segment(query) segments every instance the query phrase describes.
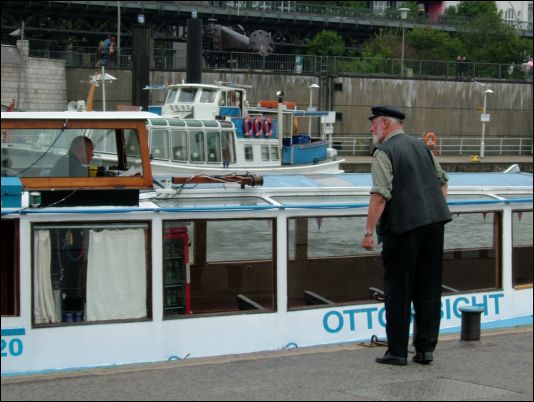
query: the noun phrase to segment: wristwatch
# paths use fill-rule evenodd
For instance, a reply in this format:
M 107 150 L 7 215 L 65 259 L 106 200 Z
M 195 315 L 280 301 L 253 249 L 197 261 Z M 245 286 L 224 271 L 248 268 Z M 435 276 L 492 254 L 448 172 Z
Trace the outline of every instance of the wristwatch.
M 373 235 L 373 233 L 372 232 L 368 232 L 366 231 L 364 235 L 366 237 L 372 237 Z

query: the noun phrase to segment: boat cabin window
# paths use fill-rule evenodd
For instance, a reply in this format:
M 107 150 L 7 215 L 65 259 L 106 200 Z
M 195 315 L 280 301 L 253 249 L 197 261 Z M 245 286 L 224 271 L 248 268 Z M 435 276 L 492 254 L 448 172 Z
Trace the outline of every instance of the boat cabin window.
M 202 91 L 200 98 L 200 102 L 203 103 L 214 103 L 216 98 L 217 91 L 211 89 L 203 88 Z
M 224 92 L 223 92 L 221 97 L 220 104 L 222 106 L 235 106 L 240 108 L 241 110 L 242 104 L 242 100 L 243 96 L 241 91 L 231 90 L 230 91 Z
M 187 134 L 187 132 L 183 130 L 172 130 L 171 133 L 172 161 L 186 162 L 188 159 Z
M 515 210 L 512 214 L 512 282 L 514 287 L 523 287 L 527 286 L 532 287 L 533 281 L 533 210 L 525 211 Z
M 9 219 L 2 219 L 1 224 L 1 262 L 0 268 L 1 272 L 0 284 L 1 286 L 1 316 L 19 316 L 19 220 Z
M 222 145 L 222 153 L 223 161 L 226 161 L 230 163 L 235 163 L 236 159 L 235 155 L 234 140 L 234 136 L 232 131 L 221 131 Z
M 207 146 L 207 163 L 221 163 L 221 153 L 222 149 L 221 144 L 221 132 L 206 132 Z
M 274 258 L 276 221 L 272 219 L 238 219 L 217 221 L 206 220 L 196 221 L 165 221 L 163 227 L 163 300 L 164 318 L 169 319 L 192 315 L 232 313 L 241 313 L 245 310 L 262 312 L 275 310 L 275 262 Z M 243 246 L 243 238 L 247 238 L 247 246 Z
M 2 144 L 2 176 L 39 177 L 85 177 L 118 175 L 123 171 L 135 166 L 142 170 L 139 158 L 139 143 L 137 131 L 133 129 L 87 128 L 39 128 L 35 129 L 18 128 L 5 130 L 7 134 Z M 126 155 L 134 155 L 138 157 L 128 160 L 126 156 L 117 151 L 126 145 Z
M 32 272 L 33 284 L 33 322 L 36 326 L 52 324 L 78 324 L 82 322 L 98 322 L 114 320 L 131 320 L 146 319 L 151 317 L 150 267 L 149 224 L 142 222 L 128 223 L 114 222 L 96 223 L 75 223 L 64 224 L 46 223 L 35 224 L 32 229 L 33 245 Z
M 269 145 L 261 145 L 261 153 L 262 161 L 269 161 L 270 159 L 270 152 Z
M 150 145 L 150 149 L 151 155 L 153 159 L 169 160 L 169 152 L 168 148 L 169 144 L 169 138 L 167 129 L 155 129 L 155 128 L 151 130 Z
M 205 162 L 205 144 L 204 133 L 201 131 L 192 131 L 189 133 L 190 139 L 190 162 Z
M 477 212 L 473 213 L 454 213 L 452 221 L 445 225 L 444 265 L 443 270 L 443 293 L 453 293 L 462 291 L 491 290 L 499 289 L 502 285 L 502 263 L 501 259 L 502 217 L 501 212 Z
M 195 88 L 180 88 L 180 91 L 178 97 L 178 102 L 185 103 L 190 103 L 194 102 L 197 91 L 197 89 Z
M 375 289 L 382 290 L 382 279 L 383 271 L 380 250 L 366 251 L 350 236 L 346 237 L 347 229 L 352 233 L 360 233 L 365 230 L 366 216 L 348 216 L 346 217 L 302 217 L 288 219 L 288 309 L 296 309 L 314 306 L 319 307 L 344 303 L 369 302 L 375 297 Z M 502 229 L 502 215 L 498 212 L 454 213 L 454 220 L 445 226 L 445 243 L 443 277 L 443 293 L 451 293 L 496 290 L 502 287 L 501 237 Z
M 178 92 L 178 89 L 170 89 L 167 95 L 167 99 L 166 99 L 165 103 L 170 104 L 174 103 Z
M 253 146 L 251 145 L 245 145 L 244 148 L 245 161 L 253 161 L 254 159 L 253 150 Z
M 365 231 L 366 216 L 349 217 L 311 217 L 293 218 L 288 220 L 288 308 L 292 309 L 315 305 L 319 307 L 331 304 L 371 300 L 369 288 L 382 288 L 382 268 L 379 250 L 367 251 L 352 237 L 346 235 L 348 230 L 352 233 L 360 233 Z
M 271 156 L 271 160 L 273 161 L 277 161 L 280 159 L 279 150 L 278 146 L 276 145 L 272 145 L 270 146 Z

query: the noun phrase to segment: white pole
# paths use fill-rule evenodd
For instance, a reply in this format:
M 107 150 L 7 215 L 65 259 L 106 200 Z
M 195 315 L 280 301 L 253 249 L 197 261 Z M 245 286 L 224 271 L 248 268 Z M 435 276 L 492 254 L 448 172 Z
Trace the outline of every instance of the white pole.
M 106 102 L 105 83 L 105 68 L 103 64 L 101 70 L 102 89 L 103 107 L 103 111 L 106 111 Z
M 401 60 L 401 76 L 404 76 L 404 43 L 405 35 L 404 20 L 402 23 L 402 41 Z
M 308 111 L 311 112 L 312 108 L 312 100 L 313 88 L 311 85 L 309 91 L 310 91 L 309 98 L 309 106 Z M 308 134 L 311 138 L 311 117 L 308 117 Z
M 483 112 L 484 118 L 482 121 L 482 131 L 481 138 L 480 157 L 482 158 L 484 157 L 485 139 L 485 124 L 486 104 L 486 99 L 487 95 L 486 91 L 484 91 L 483 96 Z
M 402 28 L 402 36 L 401 57 L 401 76 L 404 76 L 404 57 L 405 27 L 405 21 L 408 15 L 409 9 L 404 7 L 402 8 L 397 9 L 400 13 Z

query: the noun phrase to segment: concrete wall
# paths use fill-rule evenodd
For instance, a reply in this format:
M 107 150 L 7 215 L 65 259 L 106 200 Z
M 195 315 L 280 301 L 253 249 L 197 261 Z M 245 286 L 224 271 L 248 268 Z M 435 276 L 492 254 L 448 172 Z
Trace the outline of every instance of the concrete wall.
M 341 120 L 336 123 L 335 134 L 368 135 L 369 125 L 368 117 L 372 106 L 383 104 L 397 105 L 405 112 L 407 117 L 405 125 L 407 132 L 420 135 L 433 130 L 438 136 L 455 137 L 478 137 L 481 133 L 481 123 L 480 119 L 484 89 L 490 87 L 495 92 L 487 96 L 487 111 L 491 116 L 491 121 L 486 124 L 486 137 L 533 137 L 533 100 L 531 83 L 486 83 L 486 88 L 471 82 L 398 79 L 383 79 L 347 77 L 323 78 L 295 75 L 210 73 L 203 75 L 203 82 L 211 83 L 217 80 L 252 85 L 252 89 L 248 91 L 249 103 L 254 104 L 261 99 L 276 99 L 275 92 L 280 89 L 285 90 L 287 100 L 296 101 L 301 109 L 309 106 L 309 84 L 318 83 L 324 87 L 313 92 L 313 103 L 316 107 L 319 101 L 323 110 L 329 107 L 341 114 Z M 151 83 L 180 83 L 186 74 L 178 72 L 151 72 Z M 150 104 L 160 103 L 164 102 L 164 91 L 153 91 Z M 334 83 L 341 84 L 341 91 L 334 90 Z
M 478 137 L 481 133 L 480 118 L 484 88 L 471 82 L 398 79 L 382 79 L 351 77 L 318 77 L 299 75 L 283 75 L 264 73 L 251 74 L 205 73 L 202 82 L 226 81 L 253 86 L 248 92 L 249 103 L 253 104 L 262 99 L 276 99 L 276 90 L 283 89 L 286 94 L 286 100 L 296 101 L 302 109 L 309 105 L 309 84 L 319 83 L 321 88 L 313 93 L 314 107 L 320 102 L 322 110 L 330 107 L 341 115 L 341 121 L 336 122 L 335 135 L 368 135 L 369 123 L 367 119 L 372 105 L 393 104 L 398 106 L 407 114 L 406 131 L 420 136 L 431 130 L 439 136 L 454 137 Z M 491 116 L 491 121 L 486 126 L 486 137 L 533 137 L 533 100 L 531 83 L 486 83 L 486 88 L 490 87 L 495 92 L 487 97 L 487 111 Z M 131 105 L 131 70 L 109 69 L 105 71 L 118 79 L 110 85 L 106 85 L 106 96 L 107 110 L 115 110 L 117 105 Z M 86 99 L 90 84 L 79 81 L 88 81 L 94 70 L 68 67 L 66 77 L 67 95 L 66 100 Z M 185 79 L 185 72 L 171 72 L 151 71 L 150 84 L 164 84 L 179 83 Z M 160 104 L 164 102 L 165 91 L 153 89 L 150 93 L 150 104 Z M 98 87 L 95 94 L 95 110 L 102 110 L 102 88 Z M 2 65 L 2 101 L 4 105 L 4 67 Z M 64 110 L 65 106 L 61 104 L 50 110 Z M 334 90 L 334 85 L 341 86 L 341 90 Z
M 503 83 L 486 83 L 486 88 L 471 82 L 410 80 L 403 79 L 336 78 L 335 81 L 342 84 L 343 91 L 334 91 L 335 110 L 342 113 L 342 121 L 336 125 L 336 131 L 356 134 L 368 132 L 368 120 L 371 105 L 390 104 L 399 106 L 407 115 L 405 126 L 408 132 L 421 135 L 431 130 L 441 136 L 453 137 L 476 136 L 481 135 L 481 123 L 480 118 L 483 101 L 483 91 L 489 87 L 495 92 L 487 96 L 487 111 L 491 116 L 491 121 L 486 124 L 486 137 L 532 137 L 532 117 L 533 101 L 531 84 Z
M 17 42 L 17 49 L 5 49 L 7 50 L 18 51 L 19 57 L 15 59 L 2 57 L 1 72 L 1 105 L 9 105 L 12 99 L 16 99 L 16 108 L 23 110 L 65 110 L 67 103 L 67 91 L 65 61 L 40 58 L 29 57 L 28 41 L 21 40 Z M 2 54 L 4 54 L 4 46 L 2 46 Z

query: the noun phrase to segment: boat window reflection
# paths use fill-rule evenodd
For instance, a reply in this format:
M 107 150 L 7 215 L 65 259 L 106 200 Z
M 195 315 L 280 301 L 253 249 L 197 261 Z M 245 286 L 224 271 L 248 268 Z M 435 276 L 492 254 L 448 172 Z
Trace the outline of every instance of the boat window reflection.
M 206 134 L 207 142 L 207 163 L 221 163 L 221 141 L 220 132 L 207 132 Z
M 269 145 L 261 145 L 261 153 L 262 161 L 269 161 L 270 155 L 269 149 Z
M 150 151 L 153 158 L 156 159 L 169 160 L 168 143 L 169 143 L 168 138 L 168 131 L 165 129 L 152 129 L 151 132 L 150 147 Z
M 244 147 L 245 161 L 252 161 L 254 160 L 253 151 L 253 146 L 251 145 L 245 145 Z
M 187 135 L 186 131 L 180 130 L 172 130 L 171 133 L 172 158 L 175 161 L 180 161 L 184 162 L 188 160 Z
M 200 102 L 203 103 L 214 103 L 217 92 L 216 90 L 209 89 L 204 88 L 202 91 L 200 98 Z
M 236 161 L 235 149 L 233 132 L 229 131 L 224 131 L 220 134 L 222 134 L 222 153 L 223 161 L 226 161 L 230 163 L 235 163 Z
M 126 223 L 56 224 L 36 224 L 33 229 L 33 307 L 33 321 L 35 325 L 66 323 L 97 322 L 112 320 L 146 319 L 151 316 L 149 299 L 150 253 L 147 245 L 149 223 Z
M 366 251 L 360 246 L 361 240 L 357 236 L 365 231 L 366 216 L 352 216 L 350 217 L 307 217 L 288 219 L 288 308 L 293 309 L 308 306 L 324 307 L 332 304 L 367 301 L 372 300 L 372 293 L 368 288 L 382 288 L 382 268 L 380 256 L 380 245 L 373 251 Z
M 259 312 L 274 311 L 275 306 L 274 287 L 275 280 L 274 245 L 275 221 L 271 219 L 254 219 L 249 220 L 199 221 L 165 221 L 163 227 L 163 300 L 164 318 L 175 318 L 191 315 L 240 312 L 244 310 L 251 310 Z M 247 248 L 243 247 L 242 238 L 247 238 Z
M 380 255 L 380 245 L 372 252 L 360 248 L 361 239 L 357 236 L 365 231 L 366 216 L 353 216 L 351 217 L 302 217 L 288 219 L 288 308 L 293 309 L 309 306 L 321 307 L 343 303 L 367 302 L 375 298 L 375 292 L 370 288 L 381 290 L 383 270 Z M 501 259 L 502 217 L 501 212 L 454 213 L 454 220 L 445 226 L 445 242 L 443 276 L 443 293 L 449 293 L 498 289 L 502 287 L 502 263 Z M 302 202 L 302 200 L 280 197 L 274 197 L 278 201 L 286 203 Z M 532 232 L 532 214 L 525 230 Z M 532 254 L 532 234 L 530 240 L 530 247 L 528 251 Z M 530 255 L 529 270 L 532 267 Z
M 178 89 L 170 89 L 168 93 L 167 98 L 165 102 L 166 104 L 170 104 L 174 103 L 175 100 L 178 92 Z
M 474 213 L 453 213 L 453 220 L 445 226 L 445 239 L 443 277 L 443 293 L 450 293 L 488 289 L 499 289 L 502 285 L 502 263 L 501 259 L 502 217 L 501 212 L 476 212 Z
M 512 276 L 513 286 L 532 286 L 533 282 L 533 212 L 532 211 L 513 211 L 512 216 Z
M 279 150 L 278 146 L 273 145 L 272 144 L 270 148 L 271 152 L 271 160 L 274 161 L 278 161 L 280 158 L 279 154 Z
M 78 137 L 87 137 L 94 146 L 93 151 L 82 160 L 78 159 L 77 165 L 87 170 L 89 166 L 94 166 L 95 174 L 91 174 L 91 169 L 87 171 L 87 176 L 99 176 L 115 174 L 119 174 L 118 170 L 127 170 L 135 164 L 140 169 L 138 132 L 132 129 L 84 128 L 75 129 L 40 128 L 36 129 L 6 129 L 6 141 L 2 141 L 1 158 L 2 176 L 39 177 L 68 177 L 72 175 L 66 163 L 61 163 L 64 159 L 69 158 L 69 167 L 77 162 L 71 155 L 74 140 Z M 125 158 L 119 161 L 117 146 L 118 138 L 121 144 L 126 144 L 126 155 L 137 157 L 128 162 Z M 64 170 L 59 168 L 65 164 Z M 88 143 L 83 143 L 85 147 Z
M 204 162 L 205 160 L 204 132 L 200 131 L 192 131 L 188 134 L 190 134 L 190 161 L 195 162 Z
M 189 103 L 193 102 L 194 101 L 197 90 L 196 88 L 181 88 L 178 97 L 178 102 Z

